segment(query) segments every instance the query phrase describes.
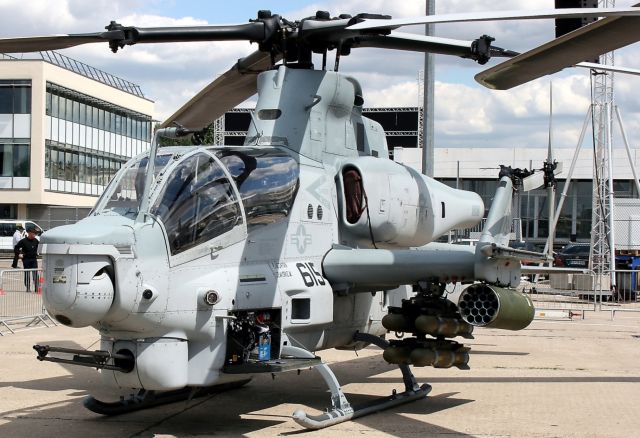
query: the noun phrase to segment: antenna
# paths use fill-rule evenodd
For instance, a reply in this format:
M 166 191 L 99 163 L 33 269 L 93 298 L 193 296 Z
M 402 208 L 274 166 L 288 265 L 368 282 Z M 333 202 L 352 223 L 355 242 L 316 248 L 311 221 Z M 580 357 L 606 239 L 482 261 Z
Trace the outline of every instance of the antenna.
M 553 262 L 553 246 L 555 231 L 554 214 L 556 181 L 554 171 L 556 169 L 557 163 L 553 158 L 552 144 L 553 140 L 553 94 L 552 96 L 553 84 L 550 80 L 549 89 L 549 122 L 548 145 L 548 152 L 547 159 L 544 165 L 545 186 L 547 189 L 548 215 L 548 230 L 547 251 L 550 267 Z

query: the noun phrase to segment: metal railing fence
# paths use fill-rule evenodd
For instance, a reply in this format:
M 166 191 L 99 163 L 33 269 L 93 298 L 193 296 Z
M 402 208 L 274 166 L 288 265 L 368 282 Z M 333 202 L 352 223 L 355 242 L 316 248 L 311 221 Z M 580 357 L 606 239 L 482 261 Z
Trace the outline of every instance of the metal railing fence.
M 634 312 L 640 312 L 640 270 L 616 269 L 599 275 L 590 270 L 585 273 L 550 273 L 534 282 L 526 280 L 521 281 L 518 290 L 530 296 L 538 313 L 559 311 L 569 318 L 573 316 L 584 316 L 584 311 L 608 311 L 612 313 L 611 318 L 617 311 Z M 611 283 L 612 277 L 611 273 L 615 273 L 616 285 L 612 288 Z
M 21 329 L 34 327 L 41 324 L 47 327 L 57 324 L 48 316 L 45 310 L 42 297 L 42 288 L 44 281 L 42 269 L 11 269 L 7 270 L 0 270 L 0 336 Z
M 580 315 L 585 311 L 597 311 L 598 303 L 608 299 L 610 293 L 607 288 L 601 291 L 601 279 L 592 272 L 586 273 L 550 273 L 543 277 L 538 275 L 537 281 L 522 280 L 517 290 L 529 295 L 532 300 L 537 312 L 544 314 L 549 311 L 561 312 L 568 317 Z
M 603 301 L 600 308 L 605 311 L 612 311 L 612 314 L 618 311 L 640 311 L 640 301 L 639 297 L 640 289 L 640 271 L 629 269 L 617 269 L 607 272 L 615 274 L 616 284 L 615 290 L 612 291 L 610 300 Z

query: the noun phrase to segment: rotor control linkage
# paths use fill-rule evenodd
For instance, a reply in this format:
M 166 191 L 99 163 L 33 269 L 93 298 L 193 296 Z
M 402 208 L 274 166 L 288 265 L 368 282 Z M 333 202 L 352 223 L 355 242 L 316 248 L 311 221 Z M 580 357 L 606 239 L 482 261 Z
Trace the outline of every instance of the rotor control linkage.
M 482 65 L 486 64 L 492 56 L 503 57 L 513 57 L 518 55 L 520 53 L 491 45 L 495 38 L 487 35 L 483 35 L 473 41 L 470 48 L 470 58 Z
M 133 45 L 139 43 L 193 42 L 194 41 L 220 41 L 243 40 L 256 41 L 261 43 L 271 37 L 277 28 L 274 24 L 278 22 L 278 16 L 273 17 L 268 16 L 247 24 L 215 26 L 206 26 L 143 28 L 132 26 L 124 26 L 114 21 L 105 27 L 106 31 L 92 36 L 108 41 L 110 48 L 114 53 L 128 45 Z
M 91 351 L 43 345 L 34 345 L 33 347 L 38 354 L 37 359 L 41 361 L 46 361 L 70 364 L 88 367 L 125 372 L 130 372 L 133 368 L 135 364 L 134 358 L 128 354 L 111 353 L 103 350 Z M 50 357 L 48 353 L 60 353 L 73 355 L 71 359 L 63 357 Z

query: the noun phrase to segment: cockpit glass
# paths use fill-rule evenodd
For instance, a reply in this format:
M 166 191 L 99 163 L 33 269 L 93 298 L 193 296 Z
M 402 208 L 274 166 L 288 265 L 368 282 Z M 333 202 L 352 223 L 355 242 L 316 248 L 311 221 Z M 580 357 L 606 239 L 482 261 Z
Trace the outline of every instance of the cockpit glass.
M 209 154 L 201 152 L 186 158 L 176 166 L 166 180 L 161 192 L 150 211 L 164 223 L 167 234 L 172 255 L 174 255 L 210 240 L 232 229 L 242 222 L 241 210 L 231 183 L 222 169 Z
M 96 214 L 107 213 L 114 213 L 134 219 L 138 213 L 142 195 L 144 190 L 145 179 L 149 158 L 144 156 L 143 158 L 132 163 L 126 163 L 126 167 L 120 177 L 113 180 L 105 190 L 104 196 L 108 196 L 106 202 L 102 198 L 97 204 L 100 209 L 96 210 Z M 165 167 L 171 158 L 173 154 L 162 154 L 156 156 L 155 160 L 154 175 L 157 176 L 161 170 Z
M 289 215 L 295 199 L 299 182 L 299 169 L 296 160 L 280 149 L 271 147 L 259 148 L 241 147 L 243 148 L 227 148 L 215 150 L 215 154 L 227 168 L 238 188 L 244 207 L 247 219 L 247 226 L 249 232 L 262 226 L 274 223 L 284 219 Z

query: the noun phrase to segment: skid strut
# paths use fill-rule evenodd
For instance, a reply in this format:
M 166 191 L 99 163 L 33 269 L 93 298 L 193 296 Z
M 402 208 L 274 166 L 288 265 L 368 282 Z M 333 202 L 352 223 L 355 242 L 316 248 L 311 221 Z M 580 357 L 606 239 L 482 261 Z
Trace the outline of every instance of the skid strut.
M 352 407 L 344 394 L 336 377 L 327 364 L 323 363 L 315 367 L 320 373 L 331 392 L 331 409 L 325 413 L 317 416 L 309 415 L 302 410 L 296 410 L 293 414 L 293 419 L 302 426 L 309 429 L 319 429 L 377 412 L 405 403 L 426 397 L 432 388 L 429 384 L 418 385 L 412 372 L 406 364 L 399 365 L 403 376 L 405 390 L 399 394 L 394 390 L 390 396 L 379 398 L 365 404 Z M 356 333 L 354 337 L 354 341 L 361 341 L 373 344 L 383 349 L 389 346 L 388 341 L 370 334 Z M 306 352 L 312 357 L 312 353 Z

